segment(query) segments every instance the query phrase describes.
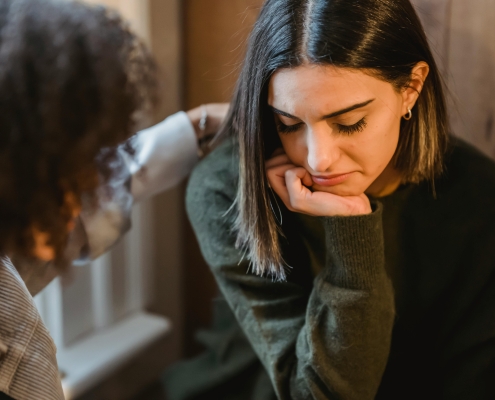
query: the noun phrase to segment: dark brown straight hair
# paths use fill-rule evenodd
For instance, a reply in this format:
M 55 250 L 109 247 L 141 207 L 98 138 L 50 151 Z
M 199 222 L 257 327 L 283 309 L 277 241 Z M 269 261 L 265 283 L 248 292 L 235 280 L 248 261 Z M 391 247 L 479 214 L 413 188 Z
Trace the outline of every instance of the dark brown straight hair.
M 280 144 L 272 114 L 267 103 L 268 83 L 273 73 L 280 68 L 292 68 L 305 64 L 327 64 L 342 68 L 357 69 L 390 83 L 399 91 L 409 86 L 413 67 L 419 62 L 425 62 L 431 67 L 410 121 L 402 121 L 399 142 L 394 159 L 395 167 L 401 171 L 404 182 L 417 183 L 424 180 L 431 180 L 442 171 L 444 155 L 448 140 L 446 107 L 441 79 L 421 23 L 409 0 L 267 0 L 252 31 L 244 64 L 236 87 L 230 112 L 221 135 L 234 135 L 239 142 L 240 174 L 238 190 L 235 204 L 237 212 L 235 227 L 237 234 L 237 246 L 247 252 L 254 272 L 261 275 L 267 274 L 278 280 L 286 279 L 286 269 L 278 240 L 282 233 L 273 213 L 265 170 L 265 161 Z

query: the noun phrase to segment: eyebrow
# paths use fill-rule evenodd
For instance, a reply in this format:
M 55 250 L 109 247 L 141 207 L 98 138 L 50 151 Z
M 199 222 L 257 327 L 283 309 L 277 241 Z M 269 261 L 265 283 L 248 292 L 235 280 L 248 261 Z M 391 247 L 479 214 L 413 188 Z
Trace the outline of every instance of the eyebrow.
M 371 99 L 364 102 L 353 105 L 341 110 L 332 113 L 327 115 L 325 115 L 320 119 L 327 119 L 335 117 L 366 106 L 367 105 L 373 102 L 376 99 Z M 301 119 L 297 117 L 283 111 L 279 110 L 275 107 L 269 106 L 272 110 L 274 113 L 287 117 L 287 118 L 296 119 L 300 120 Z

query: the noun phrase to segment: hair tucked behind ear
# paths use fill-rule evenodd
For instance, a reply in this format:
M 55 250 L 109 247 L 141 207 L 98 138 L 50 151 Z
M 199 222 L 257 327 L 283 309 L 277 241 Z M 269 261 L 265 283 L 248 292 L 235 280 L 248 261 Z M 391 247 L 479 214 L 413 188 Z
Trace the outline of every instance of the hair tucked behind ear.
M 431 180 L 442 171 L 444 154 L 448 140 L 446 108 L 440 76 L 420 22 L 409 0 L 266 0 L 250 37 L 247 55 L 236 87 L 230 112 L 222 134 L 233 134 L 239 141 L 240 177 L 236 201 L 237 217 L 235 224 L 238 246 L 246 251 L 255 273 L 272 275 L 276 279 L 285 280 L 286 269 L 280 247 L 280 229 L 273 214 L 264 162 L 280 144 L 267 102 L 267 85 L 273 73 L 280 68 L 292 68 L 305 64 L 328 64 L 340 68 L 359 69 L 392 84 L 399 92 L 409 84 L 413 67 L 421 60 L 429 65 L 430 71 L 410 121 L 402 124 L 398 147 L 394 160 L 406 182 L 419 182 L 426 179 Z

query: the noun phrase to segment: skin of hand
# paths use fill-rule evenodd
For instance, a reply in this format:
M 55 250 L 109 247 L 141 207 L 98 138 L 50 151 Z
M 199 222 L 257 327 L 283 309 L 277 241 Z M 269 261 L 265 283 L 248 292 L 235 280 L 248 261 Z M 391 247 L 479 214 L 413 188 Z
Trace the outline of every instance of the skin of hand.
M 269 184 L 290 210 L 316 216 L 354 215 L 369 214 L 371 209 L 367 194 L 377 197 L 385 196 L 395 191 L 401 182 L 401 173 L 393 168 L 393 160 L 399 137 L 401 118 L 413 109 L 429 70 L 427 63 L 420 62 L 413 68 L 409 87 L 398 90 L 389 83 L 358 70 L 340 68 L 329 65 L 307 65 L 275 71 L 269 83 L 268 104 L 272 108 L 277 130 L 283 149 L 275 152 L 265 165 Z
M 275 156 L 266 162 L 266 171 L 271 188 L 276 192 L 290 211 L 316 216 L 353 215 L 367 214 L 371 212 L 371 207 L 368 197 L 363 193 L 357 196 L 340 196 L 330 193 L 309 190 L 313 183 L 311 176 L 308 171 L 301 167 L 295 167 L 284 152 Z
M 223 122 L 227 114 L 230 104 L 228 103 L 209 103 L 204 105 L 207 112 L 207 116 L 205 129 L 204 136 L 207 137 L 212 136 L 216 133 Z M 199 126 L 203 111 L 203 107 L 196 107 L 186 112 L 194 128 L 197 138 L 200 139 L 203 134 L 200 129 Z

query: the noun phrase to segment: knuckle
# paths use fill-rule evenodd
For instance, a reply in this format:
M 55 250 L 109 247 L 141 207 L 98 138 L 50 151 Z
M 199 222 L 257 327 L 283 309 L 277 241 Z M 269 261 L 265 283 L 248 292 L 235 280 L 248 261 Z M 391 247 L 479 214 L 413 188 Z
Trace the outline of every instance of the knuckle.
M 287 169 L 285 172 L 285 177 L 288 178 L 292 178 L 294 174 L 294 171 L 291 169 Z

